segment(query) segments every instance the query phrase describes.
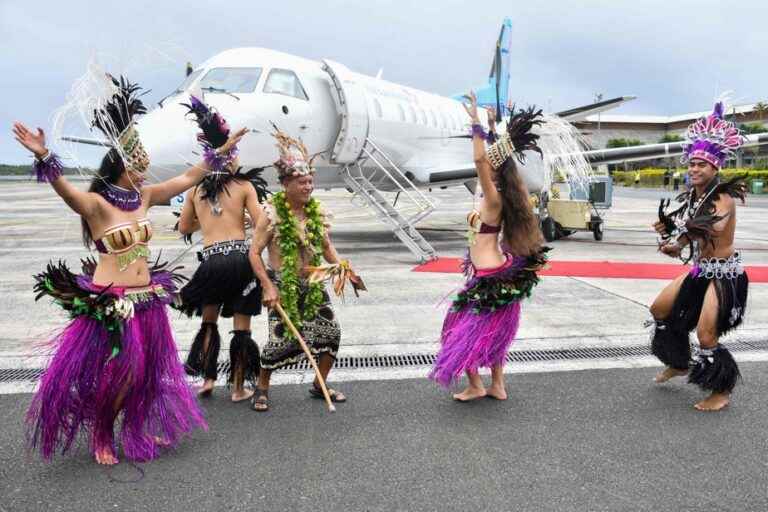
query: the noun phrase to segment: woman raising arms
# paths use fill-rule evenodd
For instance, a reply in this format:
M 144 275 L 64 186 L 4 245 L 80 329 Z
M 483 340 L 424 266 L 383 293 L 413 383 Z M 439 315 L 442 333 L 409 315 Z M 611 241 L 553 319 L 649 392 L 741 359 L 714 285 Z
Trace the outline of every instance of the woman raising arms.
M 119 439 L 128 460 L 149 460 L 159 455 L 159 448 L 174 445 L 195 427 L 208 428 L 186 380 L 176 350 L 165 306 L 174 300 L 179 276 L 156 261 L 151 266 L 148 260 L 152 228 L 146 211 L 195 185 L 218 162 L 232 157 L 245 130 L 235 133 L 222 149 L 177 177 L 158 184 L 143 186 L 149 161 L 134 125 L 134 117 L 146 111 L 137 94 L 139 86 L 107 76 L 112 94 L 94 113 L 94 125 L 105 134 L 113 148 L 106 154 L 87 191 L 81 191 L 62 176 L 59 158 L 47 149 L 43 130 L 34 133 L 18 122 L 12 128 L 17 141 L 35 155 L 35 172 L 39 182 L 48 182 L 71 209 L 81 216 L 83 240 L 88 249 L 93 243 L 99 254 L 98 261 L 84 259 L 82 275 L 71 272 L 63 262 L 49 263 L 45 272 L 35 276 L 37 299 L 48 294 L 71 315 L 72 321 L 49 343 L 55 351 L 27 413 L 29 445 L 39 449 L 43 458 L 50 460 L 59 448 L 63 454 L 72 446 L 81 430 L 90 434 L 90 450 L 99 464 L 117 464 L 114 426 L 121 412 L 123 416 Z
M 542 123 L 541 111 L 533 108 L 517 112 L 513 108 L 504 134 L 486 151 L 486 135 L 479 121 L 476 96 L 471 92 L 469 105 L 465 106 L 472 122 L 473 152 L 481 192 L 478 210 L 474 210 L 468 215 L 470 246 L 463 268 L 468 281 L 454 300 L 443 326 L 440 351 L 429 377 L 447 387 L 466 372 L 470 385 L 462 392 L 452 396 L 460 402 L 488 396 L 501 400 L 507 399 L 504 381 L 503 368 L 508 349 L 515 337 L 519 322 L 521 301 L 529 295 L 538 281 L 537 272 L 546 261 L 539 224 L 531 206 L 527 189 L 518 170 L 515 159 L 524 163 L 524 151 L 542 152 L 537 144 L 539 136 L 531 130 Z M 478 372 L 478 367 L 491 367 L 492 385 L 486 389 Z

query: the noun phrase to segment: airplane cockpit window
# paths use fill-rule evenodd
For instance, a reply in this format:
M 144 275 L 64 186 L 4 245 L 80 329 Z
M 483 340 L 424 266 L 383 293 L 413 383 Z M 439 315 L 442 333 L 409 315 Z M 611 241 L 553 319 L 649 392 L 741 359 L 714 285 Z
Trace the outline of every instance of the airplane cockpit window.
M 173 94 L 181 93 L 186 91 L 190 86 L 200 75 L 203 71 L 203 69 L 198 69 L 186 77 L 182 84 L 177 87 Z
M 216 68 L 211 70 L 200 80 L 200 89 L 206 92 L 237 93 L 250 93 L 254 92 L 262 71 L 262 68 Z
M 264 93 L 282 94 L 304 100 L 308 100 L 306 93 L 297 76 L 293 71 L 280 69 L 274 69 L 270 71 L 263 89 Z
M 405 111 L 402 105 L 398 103 L 398 105 L 399 117 L 401 122 L 405 122 L 406 120 L 406 116 Z

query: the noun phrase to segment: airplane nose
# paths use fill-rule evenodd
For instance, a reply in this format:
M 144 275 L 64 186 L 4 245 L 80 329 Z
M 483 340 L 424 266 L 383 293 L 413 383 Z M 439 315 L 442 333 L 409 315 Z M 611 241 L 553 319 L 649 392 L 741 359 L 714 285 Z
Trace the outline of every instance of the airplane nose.
M 174 102 L 166 101 L 165 106 L 156 108 L 138 120 L 137 127 L 141 140 L 150 158 L 150 173 L 148 177 L 150 182 L 162 181 L 176 175 L 191 163 L 197 162 L 200 158 L 200 151 L 196 141 L 197 128 L 196 124 L 185 117 L 187 109 L 180 105 L 181 97 Z

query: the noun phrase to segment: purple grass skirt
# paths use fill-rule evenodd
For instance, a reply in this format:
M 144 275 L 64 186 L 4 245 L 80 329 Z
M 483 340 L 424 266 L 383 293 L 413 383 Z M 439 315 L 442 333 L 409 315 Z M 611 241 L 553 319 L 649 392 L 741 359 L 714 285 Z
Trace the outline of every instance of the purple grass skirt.
M 466 371 L 475 372 L 481 367 L 503 366 L 508 350 L 515 338 L 519 325 L 521 304 L 518 300 L 493 311 L 475 312 L 471 306 L 466 306 L 456 311 L 452 310 L 448 312 L 444 321 L 441 338 L 441 347 L 428 378 L 447 388 L 459 379 Z M 477 269 L 465 285 L 464 290 L 470 289 L 478 278 L 492 278 L 508 275 L 518 270 L 524 265 L 526 259 L 508 256 L 507 261 L 501 266 L 491 269 Z
M 102 322 L 86 316 L 77 316 L 48 343 L 55 352 L 41 379 L 27 414 L 27 434 L 30 447 L 38 449 L 45 460 L 50 460 L 59 449 L 63 455 L 72 447 L 80 432 L 90 434 L 90 451 L 110 445 L 117 456 L 117 440 L 129 460 L 146 461 L 159 456 L 158 437 L 166 447 L 174 447 L 187 434 L 197 427 L 207 430 L 207 424 L 193 392 L 186 381 L 184 371 L 175 346 L 166 308 L 173 298 L 176 288 L 165 273 L 155 273 L 149 286 L 137 288 L 110 288 L 111 292 L 133 303 L 134 315 L 123 322 L 121 351 L 113 357 L 108 331 Z M 95 290 L 103 288 L 90 283 L 89 276 L 79 276 L 80 283 Z M 120 412 L 122 417 L 118 433 L 113 432 Z

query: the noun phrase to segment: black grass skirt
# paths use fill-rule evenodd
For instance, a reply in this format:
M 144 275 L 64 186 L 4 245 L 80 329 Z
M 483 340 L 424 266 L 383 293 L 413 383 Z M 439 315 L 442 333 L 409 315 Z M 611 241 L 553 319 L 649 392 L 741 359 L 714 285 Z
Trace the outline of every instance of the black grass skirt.
M 262 289 L 252 270 L 248 257 L 248 244 L 240 240 L 205 247 L 201 253 L 201 263 L 188 284 L 183 287 L 180 293 L 181 305 L 177 308 L 189 316 L 201 316 L 203 306 L 221 304 L 221 317 L 232 317 L 235 313 L 254 316 L 261 313 Z

